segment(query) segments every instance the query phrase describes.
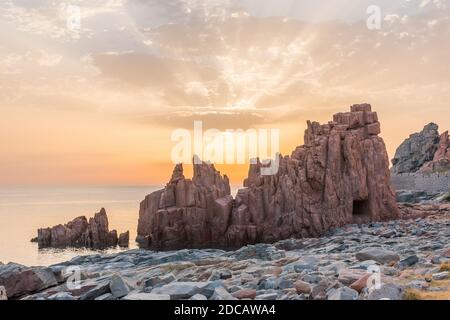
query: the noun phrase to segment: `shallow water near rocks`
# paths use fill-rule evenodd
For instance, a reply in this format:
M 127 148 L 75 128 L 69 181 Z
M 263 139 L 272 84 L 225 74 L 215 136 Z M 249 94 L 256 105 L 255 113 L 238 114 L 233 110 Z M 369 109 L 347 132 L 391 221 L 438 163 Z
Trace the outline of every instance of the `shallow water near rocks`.
M 103 254 L 120 252 L 128 249 L 116 248 L 104 250 L 91 250 L 79 248 L 55 249 L 45 249 L 39 250 L 37 243 L 31 243 L 30 239 L 37 236 L 37 229 L 66 223 L 79 216 L 84 215 L 89 219 L 104 206 L 109 217 L 109 229 L 116 229 L 119 233 L 130 230 L 130 243 L 129 250 L 138 247 L 135 242 L 140 203 L 146 195 L 161 188 L 160 186 L 133 186 L 131 187 L 63 187 L 41 188 L 24 187 L 18 188 L 0 188 L 0 263 L 14 262 L 27 265 L 46 266 L 69 260 L 77 256 L 99 253 Z M 238 187 L 232 187 L 232 194 L 235 194 Z
M 106 209 L 108 216 L 110 229 L 117 229 L 118 233 L 130 230 L 130 248 L 135 248 L 136 227 L 139 211 L 139 204 L 145 196 L 159 187 L 94 187 L 86 188 L 63 187 L 59 188 L 18 188 L 0 189 L 0 260 L 4 263 L 12 261 L 27 265 L 49 265 L 68 260 L 76 256 L 97 253 L 109 253 L 123 251 L 119 248 L 97 251 L 77 248 L 59 249 L 38 249 L 37 243 L 31 243 L 30 239 L 37 235 L 37 229 L 66 223 L 77 216 L 84 215 L 88 218 L 93 216 L 102 206 Z

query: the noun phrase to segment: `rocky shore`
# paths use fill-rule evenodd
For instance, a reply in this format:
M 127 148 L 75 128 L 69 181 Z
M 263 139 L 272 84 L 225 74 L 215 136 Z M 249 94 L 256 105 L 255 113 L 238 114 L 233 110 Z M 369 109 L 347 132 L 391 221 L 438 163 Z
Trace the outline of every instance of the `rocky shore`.
M 356 225 L 350 225 L 332 230 L 320 238 L 289 239 L 270 244 L 247 245 L 235 251 L 186 249 L 176 251 L 160 252 L 137 249 L 110 255 L 100 254 L 76 257 L 70 261 L 48 267 L 27 267 L 12 263 L 0 265 L 0 291 L 5 291 L 9 299 L 40 300 L 107 300 L 112 299 L 135 300 L 174 299 L 213 300 L 254 299 L 258 300 L 285 299 L 291 300 L 324 299 L 332 300 L 401 299 L 449 299 L 450 292 L 450 205 L 444 205 L 424 207 L 412 205 L 400 208 L 404 219 L 394 221 Z

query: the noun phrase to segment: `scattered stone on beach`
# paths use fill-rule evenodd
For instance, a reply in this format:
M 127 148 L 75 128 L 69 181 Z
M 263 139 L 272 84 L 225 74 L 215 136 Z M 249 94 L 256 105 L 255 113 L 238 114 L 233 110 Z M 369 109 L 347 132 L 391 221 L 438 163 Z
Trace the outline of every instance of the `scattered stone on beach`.
M 356 258 L 361 261 L 369 260 L 373 260 L 378 262 L 381 264 L 388 264 L 390 263 L 399 261 L 400 258 L 398 254 L 390 250 L 385 249 L 377 247 L 374 247 L 370 248 L 366 248 L 357 253 L 356 254 Z
M 347 287 L 341 287 L 337 289 L 333 289 L 328 295 L 328 300 L 357 300 L 359 296 L 359 295 L 357 291 Z
M 109 287 L 112 294 L 115 298 L 121 298 L 127 295 L 131 291 L 131 287 L 120 275 L 116 274 L 112 278 L 109 283 Z
M 450 277 L 450 272 L 448 271 L 443 271 L 445 272 L 436 273 L 432 275 L 433 280 L 442 280 L 446 279 Z
M 370 273 L 367 273 L 364 275 L 359 279 L 353 282 L 349 287 L 354 290 L 355 290 L 359 293 L 360 293 L 364 290 L 363 289 L 367 287 L 367 284 L 371 275 Z
M 294 286 L 298 294 L 309 294 L 311 291 L 311 285 L 308 283 L 301 280 L 297 280 L 294 284 Z
M 160 294 L 168 294 L 172 300 L 183 299 L 187 299 L 200 292 L 202 287 L 208 284 L 206 283 L 186 282 L 174 282 L 163 286 L 153 289 L 151 293 Z
M 82 216 L 78 217 L 64 225 L 59 224 L 59 225 L 49 228 L 44 228 L 38 229 L 38 234 L 37 241 L 40 248 L 52 247 L 56 248 L 73 247 L 103 248 L 107 247 L 116 246 L 118 242 L 117 230 L 109 230 L 108 218 L 105 210 L 103 207 L 95 216 L 88 221 L 86 217 Z M 121 235 L 121 245 L 125 246 L 126 241 L 129 234 L 126 233 Z
M 450 235 L 450 212 L 444 204 L 435 205 L 432 213 L 423 217 L 408 219 L 407 215 L 402 214 L 402 220 L 377 222 L 358 225 L 354 224 L 331 230 L 322 237 L 285 240 L 271 244 L 249 245 L 236 250 L 226 251 L 215 249 L 186 249 L 167 252 L 136 249 L 114 253 L 100 253 L 76 257 L 69 261 L 46 267 L 28 267 L 17 264 L 0 265 L 0 283 L 5 289 L 8 299 L 41 300 L 160 300 L 164 299 L 217 300 L 269 300 L 273 299 L 288 300 L 347 300 L 388 299 L 392 300 L 417 298 L 430 299 L 434 298 L 445 299 L 449 297 L 450 248 L 446 240 Z M 392 229 L 403 236 L 388 238 L 380 235 Z M 412 213 L 423 207 L 423 203 L 410 207 Z M 75 274 L 79 282 L 71 283 L 68 278 Z
M 252 289 L 242 289 L 237 291 L 232 294 L 235 298 L 240 299 L 255 299 L 256 295 L 256 290 Z
M 369 293 L 368 300 L 402 300 L 403 290 L 400 286 L 392 284 L 382 284 L 380 288 L 376 289 Z

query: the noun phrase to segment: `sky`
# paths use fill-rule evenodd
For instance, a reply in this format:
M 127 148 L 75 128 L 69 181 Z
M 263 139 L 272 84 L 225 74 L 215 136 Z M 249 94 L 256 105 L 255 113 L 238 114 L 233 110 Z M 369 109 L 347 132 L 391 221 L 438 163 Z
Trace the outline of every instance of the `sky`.
M 211 0 L 93 0 L 89 1 L 7 0 L 0 3 L 0 186 L 89 185 L 153 185 L 167 182 L 172 171 L 171 152 L 174 146 L 171 136 L 175 129 L 192 129 L 194 120 L 202 120 L 205 128 L 229 129 L 276 128 L 280 130 L 280 146 L 282 154 L 288 154 L 302 143 L 307 120 L 330 121 L 334 113 L 347 110 L 351 104 L 367 102 L 378 112 L 390 159 L 403 140 L 431 121 L 438 123 L 442 131 L 450 129 L 450 0 Z M 233 184 L 240 184 L 247 173 L 248 165 L 217 166 L 231 178 Z M 370 15 L 366 9 L 375 5 L 381 11 L 380 29 L 368 29 L 366 22 Z M 76 15 L 78 9 L 80 14 L 79 24 Z

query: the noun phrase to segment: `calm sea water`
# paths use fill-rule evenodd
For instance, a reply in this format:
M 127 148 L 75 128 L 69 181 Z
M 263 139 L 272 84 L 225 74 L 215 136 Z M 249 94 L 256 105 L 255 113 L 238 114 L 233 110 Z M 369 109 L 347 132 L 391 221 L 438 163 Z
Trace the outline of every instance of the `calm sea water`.
M 110 229 L 116 229 L 119 233 L 130 230 L 130 248 L 136 248 L 135 241 L 140 202 L 148 194 L 161 187 L 116 187 L 72 188 L 64 187 L 62 188 L 18 188 L 0 189 L 0 261 L 6 263 L 11 261 L 27 265 L 49 265 L 68 260 L 78 255 L 91 254 L 99 251 L 80 249 L 49 249 L 39 250 L 36 243 L 31 243 L 30 239 L 36 236 L 38 228 L 52 226 L 65 223 L 80 215 L 91 217 L 103 207 L 107 210 Z M 102 252 L 117 252 L 124 249 L 111 249 Z
M 0 188 L 0 262 L 6 263 L 13 262 L 24 264 L 30 266 L 45 266 L 69 260 L 75 256 L 98 253 L 107 253 L 118 252 L 125 249 L 92 250 L 71 248 L 67 249 L 38 249 L 37 243 L 31 243 L 30 239 L 37 236 L 37 228 L 48 227 L 65 223 L 81 215 L 91 217 L 103 207 L 107 210 L 110 230 L 115 229 L 119 232 L 130 231 L 130 248 L 136 248 L 137 244 L 135 242 L 139 212 L 139 203 L 150 193 L 162 187 L 156 186 L 151 187 L 103 187 L 75 188 L 71 187 L 53 188 Z M 231 194 L 236 194 L 238 187 L 234 186 Z

